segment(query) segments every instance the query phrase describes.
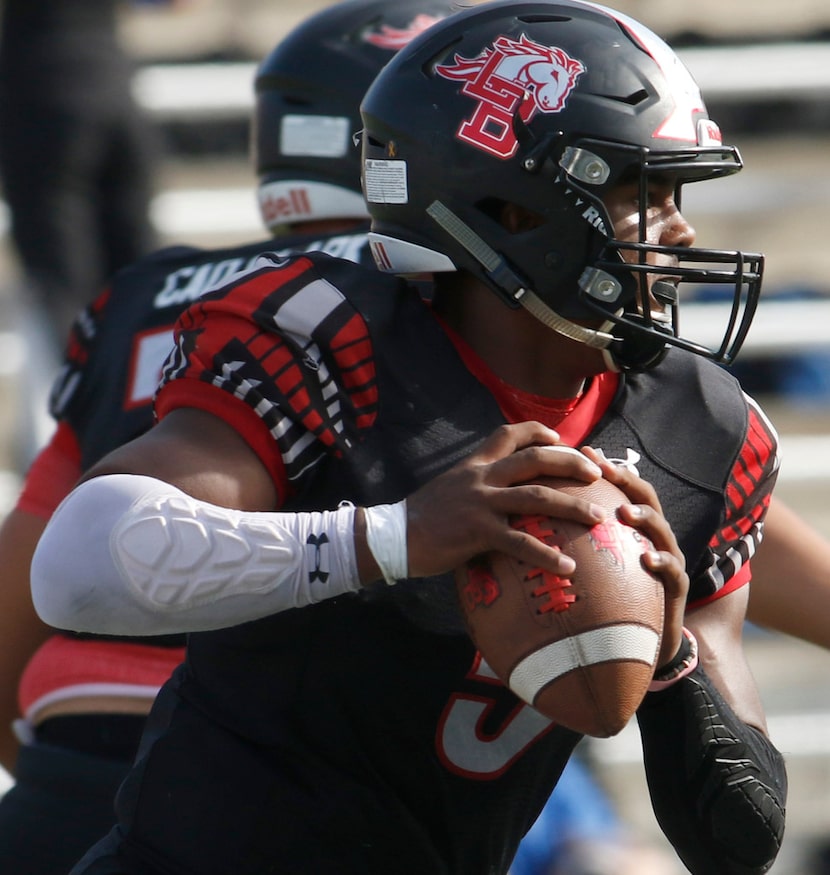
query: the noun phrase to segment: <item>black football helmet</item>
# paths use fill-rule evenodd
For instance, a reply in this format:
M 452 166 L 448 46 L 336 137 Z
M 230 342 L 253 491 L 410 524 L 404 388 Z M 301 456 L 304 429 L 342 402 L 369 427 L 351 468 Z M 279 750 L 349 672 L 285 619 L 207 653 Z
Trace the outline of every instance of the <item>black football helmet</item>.
M 575 0 L 497 0 L 460 11 L 420 36 L 390 62 L 371 86 L 362 104 L 363 185 L 372 221 L 371 246 L 380 269 L 401 274 L 463 269 L 482 279 L 512 306 L 525 306 L 555 331 L 604 350 L 609 366 L 623 370 L 648 368 L 660 361 L 671 343 L 726 364 L 733 360 L 745 337 L 760 294 L 763 257 L 755 253 L 649 244 L 646 237 L 649 182 L 655 176 L 676 186 L 676 200 L 684 183 L 730 175 L 743 167 L 737 149 L 722 144 L 718 126 L 710 120 L 696 84 L 671 48 L 641 24 L 608 8 Z M 734 302 L 722 342 L 714 347 L 683 338 L 678 328 L 678 286 L 681 282 L 726 285 Z M 616 184 L 636 180 L 640 188 L 639 240 L 619 241 L 602 199 Z M 532 229 L 510 234 L 500 219 L 503 205 L 516 203 L 539 218 Z
M 250 148 L 259 182 L 258 195 L 263 220 L 270 230 L 291 222 L 314 219 L 368 217 L 360 186 L 360 154 L 352 139 L 360 127 L 359 105 L 364 93 L 384 64 L 417 34 L 458 8 L 447 0 L 346 0 L 314 14 L 288 34 L 261 63 L 255 76 L 255 107 Z

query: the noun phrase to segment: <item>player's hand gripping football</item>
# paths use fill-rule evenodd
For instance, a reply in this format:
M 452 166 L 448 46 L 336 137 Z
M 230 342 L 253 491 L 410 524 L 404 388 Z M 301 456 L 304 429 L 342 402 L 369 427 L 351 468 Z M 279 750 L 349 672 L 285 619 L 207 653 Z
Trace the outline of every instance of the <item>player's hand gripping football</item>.
M 585 447 L 581 450 L 599 466 L 604 477 L 622 490 L 633 504 L 619 507 L 619 516 L 622 521 L 643 532 L 651 541 L 656 549 L 644 553 L 642 561 L 647 569 L 659 577 L 665 587 L 665 617 L 661 647 L 657 662 L 657 669 L 672 660 L 680 648 L 682 637 L 682 631 L 689 581 L 685 566 L 685 558 L 678 545 L 674 533 L 664 515 L 654 488 L 632 471 L 608 461 L 590 447 Z
M 574 451 L 552 451 L 551 447 L 562 446 L 557 433 L 536 422 L 526 422 L 497 428 L 475 452 L 413 493 L 407 500 L 407 537 L 409 572 L 411 577 L 429 576 L 453 570 L 474 556 L 489 551 L 500 551 L 526 563 L 545 568 L 561 576 L 569 576 L 575 567 L 572 559 L 534 537 L 509 525 L 509 516 L 543 514 L 593 525 L 605 518 L 607 512 L 603 508 L 546 486 L 530 482 L 543 477 L 567 477 L 591 483 L 602 475 L 599 466 L 582 454 Z

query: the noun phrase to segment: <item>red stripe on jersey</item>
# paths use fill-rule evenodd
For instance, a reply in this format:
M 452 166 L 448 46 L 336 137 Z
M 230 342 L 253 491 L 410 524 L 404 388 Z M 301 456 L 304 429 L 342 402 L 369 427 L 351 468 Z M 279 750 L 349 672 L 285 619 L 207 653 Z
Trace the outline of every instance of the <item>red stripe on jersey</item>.
M 285 367 L 278 373 L 274 375 L 278 386 L 284 394 L 292 409 L 301 416 L 305 414 L 311 402 L 306 388 L 302 379 L 302 372 L 296 361 L 292 361 L 289 365 Z
M 746 440 L 732 470 L 731 476 L 725 492 L 727 501 L 726 518 L 729 523 L 721 532 L 716 540 L 721 543 L 739 539 L 748 534 L 763 517 L 768 506 L 772 482 L 759 493 L 758 488 L 774 471 L 776 440 L 765 421 L 750 405 Z M 756 505 L 747 511 L 747 501 L 754 498 Z
M 308 403 L 307 397 L 299 403 L 294 400 L 294 396 L 303 386 L 303 374 L 296 358 L 296 352 L 289 346 L 283 342 L 273 343 L 273 337 L 270 337 L 271 342 L 268 354 L 259 361 L 263 369 L 270 375 L 289 401 L 293 410 L 300 412 L 304 411 Z M 254 348 L 253 343 L 250 348 Z
M 768 461 L 775 453 L 777 441 L 767 422 L 754 408 L 749 407 L 749 418 L 748 441 L 755 450 L 756 467 L 761 468 L 766 467 Z M 760 477 L 761 473 L 757 473 L 756 480 Z
M 314 434 L 325 444 L 331 446 L 335 444 L 335 437 L 327 428 L 319 412 L 313 408 L 313 403 L 304 381 L 301 367 L 297 364 L 295 351 L 281 340 L 261 363 L 270 374 L 294 413 L 308 431 Z
M 306 416 L 302 417 L 303 424 L 310 433 L 314 434 L 324 443 L 332 447 L 335 443 L 334 436 L 329 429 L 327 429 L 323 420 L 319 413 L 311 408 Z
M 89 308 L 93 315 L 97 316 L 104 310 L 108 303 L 112 290 L 111 286 L 107 286 L 93 301 L 89 306 Z
M 22 675 L 18 691 L 18 697 L 21 713 L 30 718 L 35 717 L 38 710 L 49 703 L 82 695 L 126 695 L 143 697 L 151 701 L 157 691 L 184 658 L 184 647 L 161 647 L 142 643 L 74 638 L 62 635 L 55 635 L 47 640 L 32 657 Z
M 306 258 L 298 258 L 274 271 L 273 265 L 255 272 L 248 280 L 243 279 L 238 283 L 231 286 L 233 294 L 229 297 L 234 303 L 234 309 L 246 316 L 250 317 L 268 293 L 273 292 L 291 282 L 304 273 L 311 267 L 311 262 Z
M 355 340 L 349 342 L 348 354 L 344 350 L 341 354 L 341 347 L 334 346 L 333 350 L 338 359 L 342 356 L 344 360 L 353 359 L 359 367 L 364 364 L 371 365 L 371 375 L 374 376 L 374 367 L 371 360 L 372 352 L 371 340 L 365 330 L 365 326 L 361 317 L 355 316 L 348 322 L 345 330 L 338 333 L 336 339 L 341 340 L 346 329 L 362 328 L 359 334 L 355 330 Z M 352 326 L 352 322 L 358 322 L 357 326 Z
M 312 408 L 312 402 L 306 386 L 301 382 L 292 385 L 290 389 L 284 389 L 286 396 L 290 403 L 291 407 L 301 420 L 305 423 L 316 421 L 318 429 L 322 421 L 322 418 L 317 410 Z M 300 371 L 295 366 L 291 371 Z M 308 429 L 314 432 L 314 427 Z
M 739 504 L 738 495 L 744 498 L 751 494 L 762 477 L 769 463 L 775 444 L 765 424 L 754 409 L 750 407 L 747 438 L 732 474 L 732 479 L 728 488 L 728 496 L 735 504 Z
M 709 595 L 697 600 L 690 600 L 688 604 L 688 609 L 695 609 L 716 601 L 748 584 L 751 579 L 751 569 L 749 563 L 746 563 L 719 589 Z
M 355 406 L 359 407 L 377 403 L 376 371 L 372 355 L 372 347 L 365 321 L 355 313 L 337 333 L 331 343 L 331 349 L 343 376 L 344 384 L 351 398 L 353 392 L 373 393 L 371 399 Z
M 111 287 L 107 286 L 86 308 L 85 313 L 86 318 L 80 316 L 73 322 L 64 352 L 65 360 L 70 364 L 80 367 L 87 363 L 89 355 L 87 344 L 89 340 L 89 316 L 94 324 L 101 323 L 102 315 L 111 295 Z
M 240 317 L 247 325 L 247 330 L 244 334 L 225 335 L 225 337 L 237 337 L 247 345 L 252 337 L 260 333 L 255 315 L 269 295 L 291 282 L 308 270 L 311 265 L 307 258 L 299 258 L 276 270 L 272 266 L 255 270 L 248 278 L 243 277 L 232 283 L 221 293 L 217 290 L 214 297 L 197 301 L 179 317 L 179 325 L 182 329 L 189 330 L 201 324 L 207 312 L 218 311 L 227 317 Z M 242 322 L 234 324 L 241 328 Z
M 711 542 L 712 546 L 736 541 L 749 535 L 758 525 L 765 515 L 769 506 L 770 494 L 768 493 L 757 501 L 750 512 L 743 515 L 729 525 L 724 526 L 719 533 Z
M 161 419 L 178 408 L 195 408 L 215 415 L 242 436 L 261 461 L 271 477 L 278 494 L 278 505 L 284 502 L 291 491 L 282 460 L 266 425 L 253 409 L 243 401 L 210 384 L 193 380 L 175 380 L 162 386 L 155 400 L 156 415 Z
M 374 419 L 376 414 L 377 394 L 377 388 L 375 384 L 367 386 L 364 390 L 349 393 L 355 408 L 358 412 L 365 407 L 368 412 L 364 414 L 358 414 L 359 418 L 366 420 L 366 424 L 370 424 Z
M 255 329 L 251 326 L 252 332 L 246 337 L 240 337 L 240 341 L 247 349 L 253 358 L 257 361 L 270 373 L 277 373 L 293 362 L 294 356 L 293 351 L 289 350 L 280 339 Z

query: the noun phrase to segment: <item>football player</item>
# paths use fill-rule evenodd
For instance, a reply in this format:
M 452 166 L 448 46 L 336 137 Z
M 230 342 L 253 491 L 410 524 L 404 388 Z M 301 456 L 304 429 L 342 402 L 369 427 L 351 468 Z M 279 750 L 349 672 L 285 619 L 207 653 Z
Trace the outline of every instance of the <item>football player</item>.
M 179 313 L 217 283 L 247 268 L 262 251 L 285 253 L 313 249 L 371 264 L 367 243 L 368 217 L 360 189 L 360 160 L 351 137 L 360 128 L 359 102 L 376 72 L 416 33 L 452 10 L 448 0 L 350 0 L 310 18 L 284 38 L 256 71 L 252 141 L 262 219 L 273 236 L 249 245 L 211 251 L 175 246 L 117 273 L 104 293 L 76 320 L 65 366 L 53 392 L 52 411 L 59 423 L 53 437 L 29 471 L 22 494 L 0 529 L 4 584 L 0 588 L 2 724 L 2 764 L 16 776 L 16 784 L 0 802 L 0 871 L 63 875 L 91 843 L 111 827 L 113 796 L 134 756 L 145 716 L 157 691 L 183 657 L 183 635 L 120 640 L 52 631 L 39 622 L 30 603 L 28 573 L 32 550 L 50 514 L 88 466 L 152 425 L 152 397 Z M 16 722 L 22 750 L 10 731 L 19 704 L 23 719 Z
M 100 460 L 56 512 L 36 550 L 32 571 L 34 602 L 46 622 L 85 631 L 152 634 L 191 629 L 186 658 L 155 701 L 137 761 L 118 794 L 118 824 L 72 872 L 113 873 L 501 873 L 548 797 L 579 737 L 544 718 L 488 675 L 464 629 L 450 572 L 476 554 L 496 549 L 567 578 L 573 561 L 509 525 L 509 516 L 540 512 L 593 524 L 602 511 L 531 481 L 546 475 L 612 479 L 633 501 L 619 513 L 653 542 L 644 562 L 665 583 L 666 615 L 654 681 L 638 712 L 651 798 L 658 820 L 688 870 L 699 875 L 767 872 L 784 834 L 786 775 L 782 758 L 767 737 L 763 710 L 741 646 L 750 563 L 777 471 L 776 436 L 763 414 L 716 361 L 731 361 L 743 340 L 760 290 L 762 256 L 699 248 L 677 202 L 682 185 L 739 171 L 738 151 L 724 145 L 692 79 L 670 48 L 640 24 L 603 7 L 566 0 L 496 0 L 453 14 L 414 40 L 383 69 L 362 103 L 363 190 L 372 220 L 372 254 L 389 277 L 328 256 L 260 257 L 252 269 L 221 284 L 182 315 L 156 400 L 159 425 Z M 679 333 L 679 285 L 715 281 L 733 291 L 736 309 L 719 347 L 706 348 Z M 397 275 L 436 273 L 433 306 Z M 584 453 L 554 452 L 558 443 L 584 447 Z

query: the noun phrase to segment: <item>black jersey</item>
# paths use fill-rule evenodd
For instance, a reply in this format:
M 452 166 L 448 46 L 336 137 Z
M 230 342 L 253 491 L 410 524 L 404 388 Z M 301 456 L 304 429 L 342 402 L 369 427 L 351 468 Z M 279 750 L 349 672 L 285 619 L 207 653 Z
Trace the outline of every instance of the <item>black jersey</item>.
M 72 331 L 63 367 L 52 389 L 51 412 L 56 419 L 68 421 L 81 446 L 81 463 L 84 471 L 105 454 L 139 435 L 153 424 L 152 401 L 161 373 L 161 366 L 172 345 L 172 328 L 179 314 L 210 288 L 249 268 L 264 251 L 282 254 L 319 249 L 337 256 L 367 263 L 370 258 L 364 230 L 327 236 L 305 235 L 266 240 L 225 249 L 205 250 L 189 247 L 172 247 L 153 254 L 116 273 L 103 293 L 78 317 Z
M 246 875 L 263 872 L 398 875 L 493 875 L 506 872 L 516 848 L 548 797 L 578 737 L 522 703 L 494 677 L 465 634 L 451 576 L 383 585 L 229 629 L 190 635 L 187 660 L 156 702 L 153 739 L 119 799 L 125 854 L 159 862 L 159 871 Z M 331 508 L 344 498 L 367 505 L 398 500 L 469 453 L 504 418 L 497 401 L 464 365 L 453 344 L 417 293 L 398 280 L 316 255 L 260 266 L 202 298 L 182 316 L 157 402 L 160 415 L 184 402 L 227 417 L 261 457 L 289 509 Z M 657 488 L 693 577 L 691 599 L 710 599 L 738 576 L 754 547 L 776 469 L 775 436 L 729 375 L 693 355 L 674 349 L 657 370 L 622 380 L 616 396 L 587 440 L 610 457 L 632 464 Z

